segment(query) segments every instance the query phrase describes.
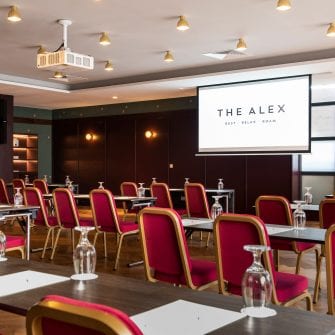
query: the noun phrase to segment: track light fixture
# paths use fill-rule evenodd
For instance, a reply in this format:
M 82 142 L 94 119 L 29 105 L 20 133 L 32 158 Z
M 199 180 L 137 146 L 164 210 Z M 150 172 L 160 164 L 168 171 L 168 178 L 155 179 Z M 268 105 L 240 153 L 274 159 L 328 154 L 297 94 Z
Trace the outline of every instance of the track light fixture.
M 247 47 L 246 43 L 243 38 L 240 38 L 237 43 L 237 45 L 235 50 L 240 51 L 244 51 L 248 48 Z
M 278 0 L 276 9 L 280 11 L 285 11 L 290 9 L 291 7 L 290 0 Z
M 103 32 L 101 35 L 99 42 L 101 45 L 106 46 L 112 43 L 111 42 L 111 41 L 109 37 L 107 32 Z
M 177 23 L 177 30 L 184 31 L 189 29 L 190 28 L 189 24 L 185 18 L 184 16 L 179 16 L 179 19 Z
M 18 22 L 22 20 L 20 13 L 17 6 L 11 6 L 9 11 L 8 13 L 8 17 L 7 17 L 9 21 L 14 22 Z
M 40 46 L 37 52 L 37 54 L 46 54 L 47 53 L 46 49 L 42 46 Z
M 166 53 L 164 59 L 165 62 L 173 62 L 174 60 L 174 58 L 171 52 L 170 51 L 166 51 Z
M 64 78 L 64 74 L 62 72 L 56 71 L 53 76 L 55 78 Z
M 331 37 L 335 37 L 335 23 L 331 23 L 331 25 L 330 23 L 327 31 L 326 36 Z
M 108 71 L 113 71 L 113 65 L 111 61 L 109 60 L 108 60 L 105 65 L 105 70 Z

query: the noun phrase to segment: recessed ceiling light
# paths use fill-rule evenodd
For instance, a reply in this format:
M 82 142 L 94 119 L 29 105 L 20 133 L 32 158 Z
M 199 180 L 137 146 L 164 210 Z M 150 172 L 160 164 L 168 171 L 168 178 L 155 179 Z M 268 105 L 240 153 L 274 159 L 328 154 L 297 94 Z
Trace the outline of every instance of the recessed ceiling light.
M 20 13 L 17 6 L 11 6 L 9 11 L 8 13 L 8 17 L 7 17 L 9 21 L 14 22 L 18 22 L 22 20 Z
M 103 32 L 101 35 L 99 42 L 101 45 L 106 46 L 112 43 L 111 42 L 111 41 L 109 37 L 107 32 Z
M 180 16 L 178 21 L 177 24 L 177 30 L 184 31 L 189 29 L 190 28 L 189 24 L 185 18 L 184 16 Z
M 113 70 L 113 65 L 111 61 L 107 61 L 105 65 L 105 70 L 108 71 L 113 71 L 114 69 Z
M 333 23 L 331 23 L 328 28 L 326 35 L 326 36 L 330 37 L 334 37 L 335 35 L 335 24 Z
M 247 48 L 247 46 L 243 38 L 240 38 L 237 43 L 236 49 L 234 50 L 241 51 L 245 51 Z
M 278 0 L 276 9 L 280 11 L 285 11 L 290 9 L 291 7 L 290 0 Z
M 164 57 L 164 61 L 167 62 L 173 62 L 174 60 L 174 58 L 171 52 L 170 51 L 166 51 L 166 53 Z
M 112 96 L 112 99 L 116 100 L 117 98 L 118 100 L 118 96 Z

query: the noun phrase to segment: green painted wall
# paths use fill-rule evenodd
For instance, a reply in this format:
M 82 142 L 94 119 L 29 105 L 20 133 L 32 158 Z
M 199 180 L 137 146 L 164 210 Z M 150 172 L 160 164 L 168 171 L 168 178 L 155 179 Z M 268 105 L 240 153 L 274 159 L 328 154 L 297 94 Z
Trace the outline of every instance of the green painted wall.
M 46 173 L 49 176 L 49 180 L 52 180 L 52 125 L 47 125 L 31 123 L 14 123 L 13 128 L 13 133 L 30 134 L 34 134 L 38 135 L 38 171 L 39 177 L 43 177 Z M 18 117 L 34 119 L 52 120 L 52 111 L 48 110 L 39 109 L 23 107 L 14 107 L 14 117 Z

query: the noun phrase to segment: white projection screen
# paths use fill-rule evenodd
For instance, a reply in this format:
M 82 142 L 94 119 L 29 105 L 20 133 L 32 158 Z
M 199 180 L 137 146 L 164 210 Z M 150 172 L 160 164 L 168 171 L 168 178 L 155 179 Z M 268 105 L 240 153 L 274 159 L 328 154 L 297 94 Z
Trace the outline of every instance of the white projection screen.
M 311 78 L 309 74 L 300 76 L 280 78 L 198 87 L 198 146 L 199 154 L 209 155 L 214 154 L 232 154 L 295 153 L 310 152 L 311 123 L 311 95 L 310 88 Z

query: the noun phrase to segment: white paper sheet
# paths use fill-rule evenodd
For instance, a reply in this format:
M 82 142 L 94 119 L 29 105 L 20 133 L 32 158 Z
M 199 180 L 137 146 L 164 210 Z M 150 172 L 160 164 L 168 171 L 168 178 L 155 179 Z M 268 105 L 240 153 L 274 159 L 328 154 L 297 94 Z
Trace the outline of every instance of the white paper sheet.
M 272 234 L 280 233 L 292 230 L 295 228 L 291 227 L 280 227 L 266 226 L 267 230 L 269 235 L 274 235 Z
M 182 223 L 184 227 L 190 226 L 191 225 L 195 225 L 207 223 L 213 222 L 213 220 L 209 219 L 182 219 Z
M 28 270 L 7 275 L 0 276 L 0 297 L 10 295 L 36 288 L 54 284 L 62 282 L 70 279 L 70 278 L 62 276 L 33 271 Z
M 198 335 L 202 335 L 214 330 L 223 327 L 246 316 L 241 313 L 227 310 L 195 303 L 182 300 L 178 300 L 172 303 L 167 304 L 149 311 L 132 316 L 131 318 L 139 327 L 142 331 L 144 335 L 183 335 L 187 334 Z

